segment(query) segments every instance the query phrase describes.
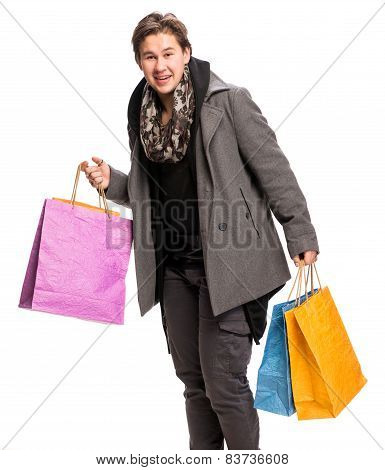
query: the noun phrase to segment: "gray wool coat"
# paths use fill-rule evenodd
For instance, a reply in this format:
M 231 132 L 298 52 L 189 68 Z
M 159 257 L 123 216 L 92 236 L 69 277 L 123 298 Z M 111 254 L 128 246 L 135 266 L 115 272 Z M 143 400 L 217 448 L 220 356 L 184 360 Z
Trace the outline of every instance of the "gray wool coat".
M 308 211 L 306 200 L 287 159 L 277 143 L 276 136 L 247 89 L 224 81 L 211 70 L 209 86 L 201 109 L 200 120 L 196 135 L 196 165 L 199 217 L 205 269 L 213 312 L 216 316 L 232 308 L 262 296 L 291 279 L 291 274 L 272 214 L 283 227 L 287 248 L 291 258 L 307 250 L 319 251 L 317 236 Z M 133 243 L 140 312 L 142 316 L 152 309 L 158 302 L 155 296 L 156 278 L 156 262 L 151 221 L 151 206 L 149 176 L 139 158 L 140 138 L 128 127 L 131 155 L 131 166 L 128 175 L 111 166 L 111 178 L 106 194 L 107 199 L 133 210 Z

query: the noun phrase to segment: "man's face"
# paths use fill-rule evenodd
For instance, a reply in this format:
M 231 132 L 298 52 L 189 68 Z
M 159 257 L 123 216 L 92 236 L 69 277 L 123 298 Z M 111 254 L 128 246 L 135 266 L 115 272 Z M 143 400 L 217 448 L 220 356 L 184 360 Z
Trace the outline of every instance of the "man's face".
M 184 53 L 174 35 L 169 33 L 159 33 L 146 36 L 140 46 L 140 68 L 143 72 L 146 79 L 150 86 L 160 95 L 173 95 L 174 90 L 182 78 L 185 64 L 189 63 L 190 57 L 190 51 L 188 48 Z M 159 79 L 162 77 L 170 77 L 163 80 Z

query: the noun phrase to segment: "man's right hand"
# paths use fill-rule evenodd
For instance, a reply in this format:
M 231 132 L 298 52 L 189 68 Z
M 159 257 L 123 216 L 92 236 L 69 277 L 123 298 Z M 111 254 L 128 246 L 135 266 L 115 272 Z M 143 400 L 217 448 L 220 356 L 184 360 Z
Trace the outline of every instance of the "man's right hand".
M 90 183 L 93 187 L 98 188 L 99 183 L 102 183 L 102 187 L 105 191 L 108 187 L 110 182 L 110 173 L 111 173 L 109 165 L 103 161 L 103 162 L 99 167 L 98 164 L 103 160 L 100 158 L 95 156 L 91 158 L 97 164 L 92 166 L 88 166 L 88 161 L 83 161 L 81 164 L 81 171 L 84 171 L 86 176 Z

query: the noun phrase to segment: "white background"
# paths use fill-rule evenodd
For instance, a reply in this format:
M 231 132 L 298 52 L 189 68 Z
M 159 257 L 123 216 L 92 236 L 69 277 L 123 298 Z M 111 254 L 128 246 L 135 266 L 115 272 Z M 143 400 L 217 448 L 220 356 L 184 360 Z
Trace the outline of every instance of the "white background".
M 301 421 L 260 411 L 262 452 L 289 453 L 290 468 L 317 468 L 343 464 L 353 469 L 383 458 L 385 442 L 384 306 L 384 220 L 385 8 L 380 1 L 194 1 L 37 1 L 7 0 L 0 2 L 0 144 L 2 187 L 0 361 L 1 392 L 0 403 L 0 457 L 7 468 L 40 460 L 40 466 L 67 468 L 79 459 L 79 468 L 95 468 L 95 455 L 158 455 L 188 454 L 188 435 L 182 384 L 175 375 L 162 327 L 159 304 L 141 318 L 137 301 L 133 256 L 126 279 L 128 303 L 125 326 L 105 325 L 63 316 L 25 310 L 17 307 L 28 260 L 44 198 L 70 197 L 78 163 L 97 155 L 128 174 L 129 162 L 126 110 L 131 93 L 143 75 L 135 61 L 130 40 L 137 21 L 154 10 L 174 13 L 186 24 L 195 57 L 209 61 L 214 72 L 228 82 L 247 87 L 273 129 L 305 195 L 320 245 L 317 267 L 322 284 L 329 286 L 369 383 L 336 419 Z M 259 347 L 254 344 L 248 375 L 253 393 L 267 335 Z M 77 200 L 97 205 L 97 194 L 81 174 Z M 282 227 L 275 221 L 294 277 L 274 299 L 274 304 L 286 300 L 297 270 L 286 249 Z M 214 455 L 217 462 L 218 453 L 203 451 L 193 455 Z M 131 211 L 115 205 L 128 218 Z

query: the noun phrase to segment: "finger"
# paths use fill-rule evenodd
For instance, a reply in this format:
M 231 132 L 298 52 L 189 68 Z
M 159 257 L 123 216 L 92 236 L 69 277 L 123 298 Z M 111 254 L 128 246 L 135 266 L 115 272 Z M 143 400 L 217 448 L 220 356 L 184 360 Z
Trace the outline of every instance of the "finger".
M 95 156 L 93 156 L 92 159 L 95 163 L 99 164 L 101 163 L 103 159 Z M 104 163 L 103 161 L 102 166 Z
M 93 178 L 96 176 L 100 176 L 103 174 L 100 172 L 100 168 L 96 166 L 91 166 L 85 170 L 86 172 L 87 177 Z
M 305 260 L 307 265 L 314 263 L 316 257 L 316 253 L 314 251 L 310 251 L 305 254 Z
M 93 167 L 97 169 L 92 170 L 89 172 L 89 176 L 94 179 L 97 177 L 103 176 L 102 175 L 102 173 L 98 167 Z

